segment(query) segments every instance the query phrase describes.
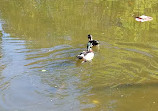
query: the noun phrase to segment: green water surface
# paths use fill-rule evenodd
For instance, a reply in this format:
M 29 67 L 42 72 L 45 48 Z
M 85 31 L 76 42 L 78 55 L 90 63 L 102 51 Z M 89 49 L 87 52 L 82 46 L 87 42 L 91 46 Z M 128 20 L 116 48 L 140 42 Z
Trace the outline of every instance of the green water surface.
M 0 111 L 157 111 L 158 109 L 158 0 L 0 0 Z M 100 47 L 92 47 L 95 54 L 94 59 L 90 62 L 81 63 L 76 57 L 79 53 L 86 49 L 87 39 L 87 34 L 92 34 L 94 39 L 100 40 Z M 153 21 L 142 22 L 137 22 L 134 17 L 144 15 L 153 17 Z

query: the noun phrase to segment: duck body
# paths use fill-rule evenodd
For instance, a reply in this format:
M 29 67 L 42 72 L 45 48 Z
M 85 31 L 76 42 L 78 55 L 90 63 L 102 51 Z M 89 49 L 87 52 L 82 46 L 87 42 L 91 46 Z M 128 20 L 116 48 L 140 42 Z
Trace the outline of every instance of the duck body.
M 93 46 L 99 45 L 99 41 L 97 40 L 91 40 L 88 42 L 92 43 Z
M 78 59 L 83 59 L 84 61 L 88 61 L 92 60 L 94 56 L 94 52 L 92 51 L 84 51 L 78 55 L 77 56 Z
M 93 59 L 94 55 L 94 52 L 92 50 L 92 43 L 89 42 L 87 45 L 87 51 L 84 51 L 75 57 L 79 58 L 77 59 L 81 59 L 85 61 L 89 61 Z

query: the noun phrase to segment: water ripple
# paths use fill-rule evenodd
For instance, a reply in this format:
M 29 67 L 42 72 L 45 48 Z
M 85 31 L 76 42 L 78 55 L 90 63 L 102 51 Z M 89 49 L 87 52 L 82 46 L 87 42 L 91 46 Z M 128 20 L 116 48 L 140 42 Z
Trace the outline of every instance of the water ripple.
M 51 47 L 53 48 L 48 48 L 44 49 L 44 48 L 39 51 L 40 50 L 35 51 L 35 49 L 33 54 L 30 50 L 31 54 L 28 52 L 25 59 L 26 60 L 30 62 L 24 66 L 26 66 L 30 68 L 31 69 L 38 68 L 38 69 L 43 67 L 44 68 L 50 68 L 50 70 L 53 66 L 54 69 L 60 66 L 61 67 L 72 66 L 74 63 L 74 55 L 76 55 L 77 51 L 81 49 L 75 49 L 72 47 L 68 45 L 58 45 L 60 46 Z

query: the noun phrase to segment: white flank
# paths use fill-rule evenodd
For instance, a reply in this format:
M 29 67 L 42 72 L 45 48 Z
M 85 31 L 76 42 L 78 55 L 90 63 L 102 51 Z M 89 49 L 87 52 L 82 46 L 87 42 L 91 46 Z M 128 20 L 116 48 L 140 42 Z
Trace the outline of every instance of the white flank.
M 88 53 L 84 58 L 84 59 L 89 61 L 93 59 L 94 55 L 94 53 L 92 52 L 90 53 Z

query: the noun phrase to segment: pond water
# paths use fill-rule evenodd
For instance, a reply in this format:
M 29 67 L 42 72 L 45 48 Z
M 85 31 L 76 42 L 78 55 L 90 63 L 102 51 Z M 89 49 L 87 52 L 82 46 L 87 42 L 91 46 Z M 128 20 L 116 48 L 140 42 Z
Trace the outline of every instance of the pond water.
M 158 0 L 77 0 L 25 0 L 0 0 L 0 111 L 83 111 L 153 111 L 157 111 L 158 107 L 158 10 Z M 95 54 L 94 59 L 90 62 L 81 63 L 76 57 L 79 53 L 86 49 L 87 39 L 87 34 L 92 34 L 94 39 L 100 40 L 100 47 L 92 47 Z M 141 23 L 135 20 L 136 15 L 137 16 L 145 15 L 153 17 L 153 20 Z

